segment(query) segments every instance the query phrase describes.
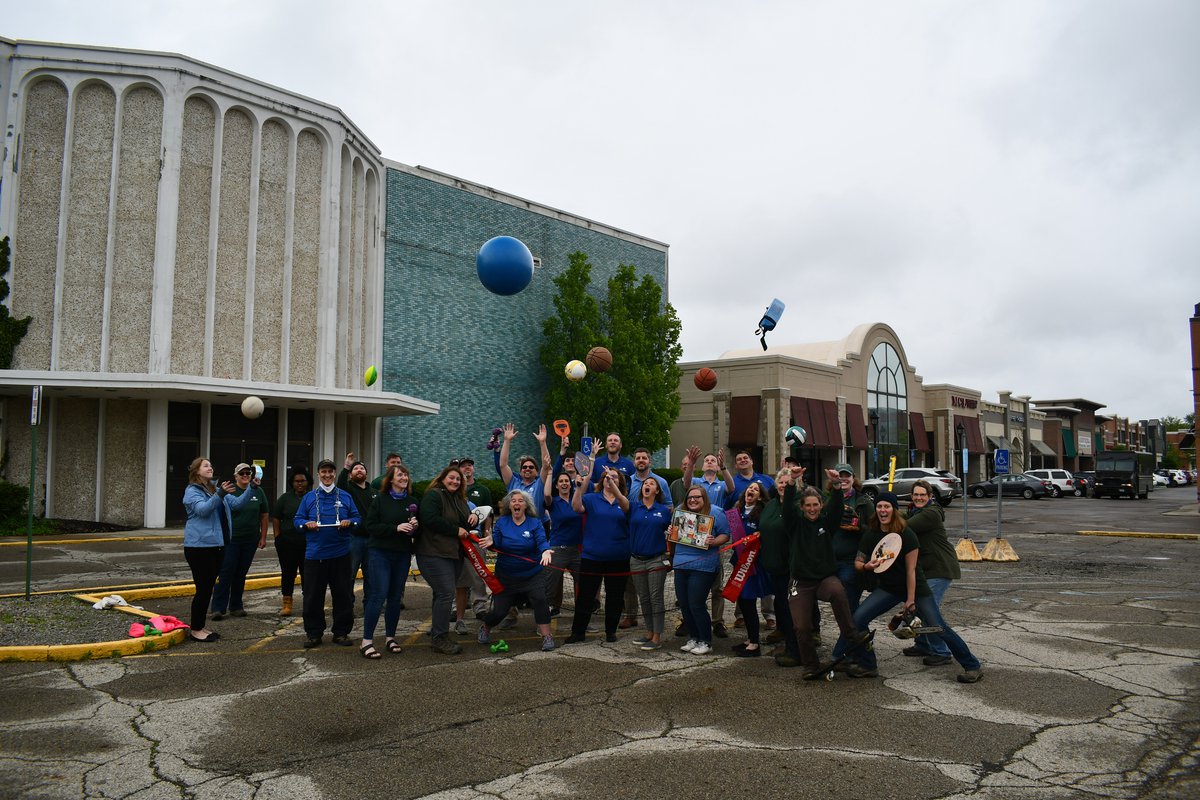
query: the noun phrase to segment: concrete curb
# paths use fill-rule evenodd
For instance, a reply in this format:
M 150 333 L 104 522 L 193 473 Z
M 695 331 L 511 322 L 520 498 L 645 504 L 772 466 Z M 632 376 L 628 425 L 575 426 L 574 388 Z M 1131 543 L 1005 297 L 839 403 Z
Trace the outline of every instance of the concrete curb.
M 69 662 L 136 655 L 165 649 L 185 642 L 188 629 L 179 629 L 163 635 L 103 642 L 57 645 L 33 645 L 0 647 L 0 662 Z M 125 606 L 115 606 L 114 609 L 137 617 L 150 618 L 158 614 Z M 103 598 L 96 595 L 73 595 L 80 601 L 93 604 Z

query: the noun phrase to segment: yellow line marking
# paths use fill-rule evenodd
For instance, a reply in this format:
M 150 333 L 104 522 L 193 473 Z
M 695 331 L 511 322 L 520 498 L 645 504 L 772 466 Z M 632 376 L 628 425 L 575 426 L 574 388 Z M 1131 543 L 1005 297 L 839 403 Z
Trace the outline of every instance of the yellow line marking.
M 86 543 L 128 542 L 137 541 L 162 540 L 174 541 L 183 539 L 183 535 L 166 534 L 158 536 L 122 537 L 109 537 L 78 539 L 60 539 L 40 540 L 35 538 L 33 543 L 37 545 L 55 545 L 55 546 Z M 11 546 L 28 546 L 28 537 L 20 541 L 6 541 L 0 542 L 0 547 Z
M 280 637 L 288 634 L 290 630 L 295 628 L 303 622 L 302 617 L 290 619 L 284 627 L 252 644 L 242 651 L 246 653 L 254 652 L 264 647 L 268 644 L 279 639 Z
M 1076 532 L 1079 535 L 1085 535 L 1119 537 L 1148 538 L 1178 539 L 1185 540 L 1195 540 L 1200 539 L 1200 534 L 1151 532 L 1081 530 Z
M 406 647 L 416 645 L 431 627 L 432 623 L 432 618 L 428 618 L 419 623 L 417 629 L 404 640 L 403 645 Z

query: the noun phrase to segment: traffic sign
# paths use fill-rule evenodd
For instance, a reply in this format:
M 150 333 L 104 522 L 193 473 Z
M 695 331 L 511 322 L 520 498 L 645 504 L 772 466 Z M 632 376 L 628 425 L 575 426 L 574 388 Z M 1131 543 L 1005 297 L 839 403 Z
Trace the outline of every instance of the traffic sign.
M 995 470 L 996 474 L 1010 474 L 1010 451 L 1006 449 L 999 449 L 995 451 Z

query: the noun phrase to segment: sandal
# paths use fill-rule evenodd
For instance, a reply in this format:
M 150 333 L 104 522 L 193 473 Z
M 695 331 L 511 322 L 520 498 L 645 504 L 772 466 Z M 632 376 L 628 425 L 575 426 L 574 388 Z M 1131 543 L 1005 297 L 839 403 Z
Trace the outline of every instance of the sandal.
M 402 652 L 402 646 L 394 639 L 388 639 L 385 644 L 386 649 L 391 653 L 398 654 Z
M 364 658 L 371 659 L 378 659 L 382 657 L 379 651 L 375 648 L 373 644 L 367 644 L 360 647 L 360 653 Z

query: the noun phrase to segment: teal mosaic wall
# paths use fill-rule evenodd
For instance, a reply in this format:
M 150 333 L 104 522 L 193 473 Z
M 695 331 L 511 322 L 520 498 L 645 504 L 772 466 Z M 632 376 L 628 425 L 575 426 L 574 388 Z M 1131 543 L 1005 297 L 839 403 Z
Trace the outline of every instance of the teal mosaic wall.
M 432 477 L 452 457 L 473 456 L 481 477 L 494 477 L 491 454 L 484 448 L 493 427 L 512 420 L 520 432 L 513 455 L 537 452 L 532 432 L 544 419 L 543 395 L 546 383 L 538 358 L 543 320 L 553 313 L 554 277 L 567 267 L 570 252 L 584 251 L 593 265 L 592 290 L 603 289 L 619 264 L 631 264 L 666 286 L 667 252 L 394 169 L 388 169 L 384 292 L 383 363 L 379 365 L 384 389 L 439 403 L 442 411 L 436 416 L 383 419 L 382 452 L 400 451 L 417 481 Z M 511 235 L 523 241 L 542 262 L 528 288 L 506 298 L 491 294 L 480 284 L 475 271 L 475 256 L 482 243 L 496 235 Z

